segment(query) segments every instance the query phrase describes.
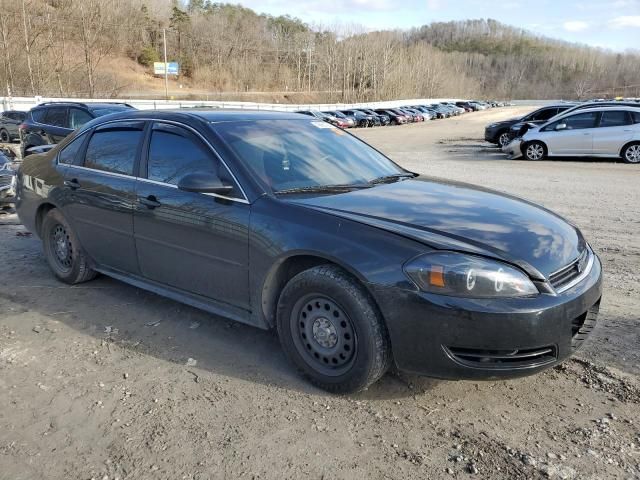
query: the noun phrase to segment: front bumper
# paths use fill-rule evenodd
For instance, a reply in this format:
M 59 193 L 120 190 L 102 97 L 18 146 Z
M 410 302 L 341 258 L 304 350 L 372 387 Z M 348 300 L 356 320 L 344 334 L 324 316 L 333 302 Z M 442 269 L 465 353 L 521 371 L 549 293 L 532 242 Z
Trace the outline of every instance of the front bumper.
M 541 294 L 534 298 L 488 299 L 469 299 L 437 295 L 394 288 L 372 287 L 385 320 L 391 340 L 394 359 L 399 370 L 437 378 L 486 380 L 511 378 L 529 375 L 558 364 L 573 354 L 594 327 L 602 292 L 602 268 L 597 256 L 589 275 L 581 282 L 560 295 Z
M 498 130 L 500 130 L 496 127 L 491 127 L 493 128 L 485 128 L 484 139 L 489 142 L 492 143 L 497 143 L 498 139 Z
M 521 147 L 523 142 L 521 138 L 515 138 L 508 144 L 502 148 L 503 153 L 507 154 L 509 159 L 517 159 L 523 156 L 522 148 Z

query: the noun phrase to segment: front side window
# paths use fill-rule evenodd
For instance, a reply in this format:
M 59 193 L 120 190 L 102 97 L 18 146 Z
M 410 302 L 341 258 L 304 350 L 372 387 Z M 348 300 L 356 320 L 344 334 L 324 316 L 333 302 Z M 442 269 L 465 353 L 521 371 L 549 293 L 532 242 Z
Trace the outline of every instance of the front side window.
M 275 192 L 283 190 L 331 185 L 362 185 L 371 180 L 385 176 L 406 173 L 380 153 L 344 131 L 324 122 L 309 120 L 260 120 L 252 121 L 220 123 L 211 125 L 240 161 L 244 163 L 256 176 L 260 178 Z
M 70 128 L 74 129 L 74 130 L 82 126 L 86 123 L 92 120 L 93 118 L 89 113 L 83 110 L 76 108 L 70 108 L 69 113 L 69 118 Z
M 84 133 L 73 140 L 60 151 L 58 158 L 58 162 L 64 164 L 74 164 L 77 157 L 80 149 L 83 143 L 85 137 Z
M 558 110 L 555 108 L 550 108 L 541 111 L 533 115 L 531 119 L 533 121 L 542 121 L 551 119 L 551 118 L 557 114 Z
M 143 135 L 142 129 L 135 129 L 128 127 L 119 127 L 115 126 L 108 129 L 98 130 L 94 132 L 88 144 L 85 157 L 84 166 L 90 168 L 107 172 L 129 175 L 133 175 L 134 167 L 139 145 Z
M 219 163 L 210 150 L 194 135 L 187 130 L 177 126 L 165 124 L 156 124 L 151 134 L 147 163 L 147 179 L 156 181 L 176 185 L 185 174 L 200 173 L 219 174 L 218 169 Z
M 560 119 L 544 127 L 543 131 L 548 131 L 555 130 L 556 127 L 561 124 L 565 124 L 567 130 L 580 129 L 595 128 L 598 117 L 598 112 L 588 112 L 586 113 L 574 114 Z
M 632 117 L 634 125 L 635 124 L 640 124 L 640 112 L 631 112 Z
M 628 115 L 626 111 L 604 111 L 602 115 L 600 123 L 600 127 L 612 127 L 625 126 L 630 124 L 631 120 Z
M 44 123 L 49 125 L 67 128 L 68 125 L 66 120 L 67 114 L 66 116 L 67 111 L 66 107 L 55 107 L 47 109 Z

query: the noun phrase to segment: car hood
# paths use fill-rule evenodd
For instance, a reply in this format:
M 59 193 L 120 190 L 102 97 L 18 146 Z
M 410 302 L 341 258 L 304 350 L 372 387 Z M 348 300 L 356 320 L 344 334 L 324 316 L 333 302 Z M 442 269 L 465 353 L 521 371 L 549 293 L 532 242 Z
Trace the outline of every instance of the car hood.
M 301 205 L 389 231 L 421 242 L 433 248 L 461 251 L 494 257 L 518 265 L 534 278 L 542 279 L 573 261 L 585 247 L 585 240 L 577 229 L 559 216 L 541 207 L 521 199 L 479 187 L 447 180 L 421 176 L 416 178 L 354 191 L 342 194 L 301 198 L 291 201 Z
M 511 118 L 511 119 L 495 122 L 493 122 L 487 125 L 494 125 L 494 126 L 511 124 L 517 122 L 521 121 L 521 118 Z

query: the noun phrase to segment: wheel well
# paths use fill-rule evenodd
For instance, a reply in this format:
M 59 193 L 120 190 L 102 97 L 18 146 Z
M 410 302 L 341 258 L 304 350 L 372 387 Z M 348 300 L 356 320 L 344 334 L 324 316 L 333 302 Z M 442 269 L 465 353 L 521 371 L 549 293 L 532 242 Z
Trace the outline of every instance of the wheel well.
M 342 269 L 359 281 L 358 276 L 344 266 L 326 258 L 314 255 L 301 254 L 289 257 L 271 269 L 264 282 L 261 294 L 262 304 L 262 312 L 267 323 L 272 328 L 275 324 L 276 311 L 278 301 L 281 293 L 288 281 L 301 272 L 320 265 L 334 265 Z
M 535 139 L 533 140 L 527 141 L 523 146 L 522 148 L 525 149 L 531 144 L 536 142 L 542 145 L 546 153 L 547 151 L 548 153 L 548 148 L 545 142 Z
M 640 141 L 634 140 L 627 143 L 621 148 L 620 152 L 620 156 L 622 156 L 625 149 L 632 145 L 636 144 L 640 144 Z
M 36 234 L 41 237 L 41 229 L 43 221 L 48 212 L 56 207 L 52 204 L 48 203 L 44 203 L 39 206 L 36 215 Z

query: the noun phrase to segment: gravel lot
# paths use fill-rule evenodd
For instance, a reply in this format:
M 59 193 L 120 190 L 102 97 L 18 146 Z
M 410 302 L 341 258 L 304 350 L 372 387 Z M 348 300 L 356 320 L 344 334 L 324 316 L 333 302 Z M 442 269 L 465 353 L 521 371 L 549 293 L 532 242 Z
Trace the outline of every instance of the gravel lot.
M 39 240 L 26 232 L 14 214 L 0 214 L 0 275 L 3 280 L 0 295 L 0 479 L 156 479 L 259 478 L 263 479 L 532 478 L 640 479 L 640 273 L 640 167 L 607 161 L 507 161 L 499 151 L 481 141 L 484 124 L 530 110 L 522 106 L 468 114 L 459 118 L 406 126 L 363 130 L 355 132 L 406 167 L 427 174 L 480 184 L 542 203 L 579 225 L 603 260 L 606 281 L 598 328 L 577 357 L 538 376 L 502 382 L 448 382 L 391 374 L 362 395 L 335 397 L 308 386 L 287 364 L 274 335 L 219 318 L 104 277 L 72 288 L 56 281 L 47 269 Z

